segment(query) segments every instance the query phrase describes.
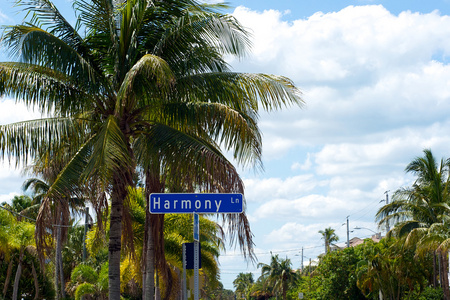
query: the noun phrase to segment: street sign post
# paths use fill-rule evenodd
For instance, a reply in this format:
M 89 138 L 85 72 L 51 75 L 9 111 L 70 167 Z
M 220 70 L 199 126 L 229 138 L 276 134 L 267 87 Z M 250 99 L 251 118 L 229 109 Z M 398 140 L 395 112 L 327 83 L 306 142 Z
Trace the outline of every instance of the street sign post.
M 200 263 L 199 256 L 200 252 L 199 233 L 199 213 L 243 213 L 243 198 L 242 194 L 226 193 L 221 193 L 217 194 L 213 193 L 154 193 L 150 195 L 150 213 L 155 214 L 178 213 L 193 213 L 194 219 L 193 225 L 194 253 L 194 299 L 199 300 L 199 271 Z M 183 296 L 186 297 L 186 281 L 185 277 L 186 261 L 184 256 L 183 261 L 184 268 L 183 272 L 184 282 Z M 185 245 L 183 245 L 183 255 L 185 255 Z
M 224 193 L 217 194 L 211 193 L 154 193 L 150 195 L 150 212 L 154 214 L 177 213 L 243 213 L 243 198 L 242 194 Z

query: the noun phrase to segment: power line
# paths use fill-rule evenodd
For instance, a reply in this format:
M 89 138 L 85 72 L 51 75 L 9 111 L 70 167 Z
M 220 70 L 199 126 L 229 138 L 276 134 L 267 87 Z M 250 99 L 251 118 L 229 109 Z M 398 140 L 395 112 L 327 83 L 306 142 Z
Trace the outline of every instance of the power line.
M 361 209 L 351 213 L 349 216 L 354 217 L 354 215 L 355 215 L 365 210 L 370 207 L 371 209 L 375 206 L 378 205 L 379 201 L 380 200 L 375 200 L 373 201 L 365 206 L 366 207 L 361 208 Z M 351 219 L 358 220 L 364 216 L 371 211 L 369 210 L 359 218 L 355 219 L 353 218 Z
M 13 214 L 17 215 L 21 217 L 26 218 L 33 221 L 34 222 L 36 222 L 36 220 L 29 217 L 23 215 L 19 213 L 13 211 L 3 206 L 0 206 L 0 208 L 1 208 Z
M 263 252 L 255 253 L 255 255 L 262 255 L 275 254 L 291 252 L 297 252 L 301 250 L 303 248 L 299 248 L 295 249 L 281 250 L 275 251 Z M 303 247 L 304 250 L 310 249 L 314 249 L 323 247 L 323 245 L 319 245 L 321 246 L 315 246 Z M 219 256 L 242 256 L 242 254 L 222 254 Z

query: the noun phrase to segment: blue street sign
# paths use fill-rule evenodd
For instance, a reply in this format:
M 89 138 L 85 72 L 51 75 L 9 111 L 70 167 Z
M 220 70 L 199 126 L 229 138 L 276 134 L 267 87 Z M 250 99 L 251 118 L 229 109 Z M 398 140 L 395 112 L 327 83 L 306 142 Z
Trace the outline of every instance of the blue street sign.
M 195 212 L 193 213 L 194 217 L 193 234 L 193 239 L 198 242 L 199 240 L 199 214 Z
M 176 213 L 191 213 L 195 212 L 200 213 L 241 213 L 243 210 L 243 198 L 242 194 L 228 193 L 154 193 L 150 195 L 150 212 L 155 214 Z

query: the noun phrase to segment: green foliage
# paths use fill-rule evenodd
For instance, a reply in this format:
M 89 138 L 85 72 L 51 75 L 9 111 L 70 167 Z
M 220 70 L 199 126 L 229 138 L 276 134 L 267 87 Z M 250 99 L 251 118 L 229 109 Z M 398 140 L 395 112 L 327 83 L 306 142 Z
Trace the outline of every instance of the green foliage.
M 438 288 L 428 287 L 419 295 L 418 300 L 441 300 L 445 297 L 444 296 L 442 288 Z
M 219 283 L 215 288 L 211 288 L 210 284 L 206 286 L 205 287 L 202 291 L 202 295 L 201 299 L 214 300 L 218 299 L 223 300 L 236 300 L 234 292 L 223 288 L 223 285 L 220 281 Z
M 84 226 L 73 226 L 68 228 L 68 233 L 67 240 L 62 249 L 63 268 L 65 276 L 65 278 L 69 278 L 72 271 L 75 267 L 83 262 L 83 246 L 84 230 Z
M 87 283 L 83 283 L 78 286 L 75 292 L 75 300 L 80 300 L 82 296 L 87 295 L 92 295 L 96 293 L 96 289 L 94 285 L 94 284 L 89 283 L 85 282 Z
M 55 295 L 53 284 L 50 276 L 49 276 L 41 271 L 38 260 L 31 253 L 25 252 L 22 264 L 22 275 L 19 282 L 19 290 L 24 300 L 30 300 L 35 298 L 35 289 L 32 268 L 34 266 L 38 280 L 39 292 L 39 299 L 53 299 Z M 14 250 L 11 255 L 12 263 L 12 277 L 9 283 L 6 295 L 4 299 L 12 299 L 13 287 L 15 273 L 17 269 L 18 260 L 17 259 L 19 255 L 18 250 Z M 0 297 L 3 290 L 4 284 L 6 281 L 7 272 L 10 261 L 7 261 L 0 258 L 0 284 Z
M 316 270 L 321 278 L 323 288 L 320 294 L 320 299 L 365 299 L 361 292 L 357 287 L 356 266 L 361 258 L 359 249 L 351 248 L 347 248 L 343 250 L 331 252 L 324 256 Z
M 298 295 L 299 291 L 303 293 L 306 299 L 321 299 L 325 300 L 330 299 L 366 299 L 357 286 L 356 270 L 357 264 L 361 259 L 362 251 L 358 248 L 349 248 L 339 251 L 330 252 L 324 256 L 315 270 L 309 274 L 304 273 L 296 289 L 289 294 L 294 300 Z
M 417 290 L 411 291 L 410 293 L 406 293 L 406 295 L 403 299 L 414 300 L 443 300 L 444 298 L 444 294 L 442 288 L 438 287 L 437 288 L 431 287 L 426 287 L 425 289 L 421 291 Z
M 98 275 L 93 268 L 87 265 L 83 264 L 78 264 L 73 270 L 71 274 L 71 280 L 74 281 L 82 283 L 83 282 L 89 283 L 93 283 L 97 282 L 99 276 Z
M 432 262 L 430 256 L 421 257 L 415 255 L 414 249 L 404 247 L 403 242 L 392 238 L 390 239 L 383 239 L 378 243 L 369 240 L 359 247 L 362 247 L 363 258 L 358 264 L 358 286 L 367 297 L 377 297 L 380 289 L 385 298 L 400 299 L 415 290 L 421 291 L 426 285 L 430 274 L 432 271 Z
M 96 299 L 106 299 L 108 288 L 108 263 L 104 263 L 98 273 L 92 266 L 84 264 L 80 264 L 74 268 L 71 274 L 71 280 L 68 284 L 68 293 L 74 296 L 76 300 L 80 299 L 81 296 L 86 295 L 90 295 Z

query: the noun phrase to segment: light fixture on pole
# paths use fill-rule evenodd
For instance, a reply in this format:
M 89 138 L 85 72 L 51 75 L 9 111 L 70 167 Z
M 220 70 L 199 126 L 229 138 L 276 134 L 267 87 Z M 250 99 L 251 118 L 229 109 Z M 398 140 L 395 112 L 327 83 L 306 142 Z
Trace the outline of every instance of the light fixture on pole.
M 357 227 L 359 226 L 353 228 L 356 230 L 360 230 L 363 229 L 368 230 L 372 232 L 376 235 L 377 238 L 381 238 L 381 233 L 379 232 L 377 232 L 369 228 L 363 227 Z
M 384 199 L 380 200 L 380 204 L 382 202 L 385 202 L 387 206 L 389 203 L 389 194 L 388 194 L 390 190 L 386 190 L 388 191 L 385 191 L 386 197 L 386 199 Z M 390 230 L 389 220 L 387 218 L 386 223 L 386 236 L 387 234 Z

